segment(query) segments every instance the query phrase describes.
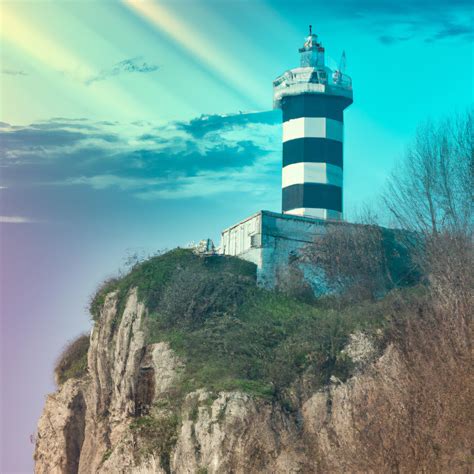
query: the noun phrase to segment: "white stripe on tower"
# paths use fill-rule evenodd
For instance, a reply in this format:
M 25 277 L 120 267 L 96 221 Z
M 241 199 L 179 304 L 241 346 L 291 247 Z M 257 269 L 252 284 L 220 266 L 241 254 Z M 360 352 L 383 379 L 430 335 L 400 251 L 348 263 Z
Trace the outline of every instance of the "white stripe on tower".
M 343 123 L 339 121 L 322 117 L 300 117 L 302 118 L 293 119 L 283 122 L 283 142 L 300 138 L 326 138 L 343 142 Z
M 343 186 L 343 170 L 338 166 L 326 163 L 301 162 L 285 166 L 282 171 L 282 188 L 295 184 L 314 183 L 330 184 L 341 187 Z
M 296 208 L 284 213 L 288 214 L 307 217 L 322 219 L 341 220 L 342 218 L 342 212 L 332 210 L 328 209 L 318 208 L 311 208 L 305 207 L 307 208 Z

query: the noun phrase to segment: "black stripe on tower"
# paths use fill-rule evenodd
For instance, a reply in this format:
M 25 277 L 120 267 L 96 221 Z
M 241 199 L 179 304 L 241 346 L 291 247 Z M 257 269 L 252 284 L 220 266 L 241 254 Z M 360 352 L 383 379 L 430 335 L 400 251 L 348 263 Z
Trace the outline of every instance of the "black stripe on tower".
M 343 110 L 352 103 L 352 99 L 344 97 L 318 94 L 302 94 L 294 96 L 283 97 L 281 106 L 283 114 L 283 122 L 296 118 L 307 117 L 324 117 L 343 122 Z
M 306 183 L 304 184 L 298 184 L 289 186 L 282 189 L 282 207 L 284 212 L 299 208 L 314 208 L 327 209 L 342 212 L 342 188 L 337 186 L 318 183 Z
M 327 163 L 343 168 L 343 143 L 341 142 L 325 138 L 300 138 L 283 142 L 283 167 L 296 163 L 308 162 L 317 163 Z

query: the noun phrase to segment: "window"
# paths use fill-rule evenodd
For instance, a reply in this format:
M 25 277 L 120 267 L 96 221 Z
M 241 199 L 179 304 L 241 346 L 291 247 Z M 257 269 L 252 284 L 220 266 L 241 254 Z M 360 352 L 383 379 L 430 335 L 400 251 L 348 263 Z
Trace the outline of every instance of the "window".
M 251 248 L 257 248 L 261 246 L 261 234 L 255 234 L 250 236 Z

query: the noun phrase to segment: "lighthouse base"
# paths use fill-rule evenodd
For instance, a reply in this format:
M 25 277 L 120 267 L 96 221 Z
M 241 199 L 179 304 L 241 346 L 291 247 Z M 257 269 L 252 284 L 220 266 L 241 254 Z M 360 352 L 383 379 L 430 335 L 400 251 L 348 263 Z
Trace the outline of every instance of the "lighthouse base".
M 289 214 L 283 214 L 262 210 L 221 232 L 221 243 L 218 250 L 220 254 L 235 256 L 252 262 L 257 265 L 257 281 L 259 285 L 269 288 L 274 288 L 292 263 L 296 262 L 313 287 L 321 288 L 320 277 L 313 272 L 309 275 L 305 268 L 303 253 L 304 247 L 313 243 L 316 236 L 324 234 L 327 227 L 332 221 L 322 219 L 305 217 Z

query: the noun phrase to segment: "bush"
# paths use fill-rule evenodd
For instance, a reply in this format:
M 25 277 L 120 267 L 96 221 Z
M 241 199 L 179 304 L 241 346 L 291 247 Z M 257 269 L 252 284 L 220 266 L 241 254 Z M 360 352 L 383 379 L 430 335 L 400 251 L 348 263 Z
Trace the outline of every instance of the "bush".
M 96 321 L 100 318 L 100 312 L 105 302 L 106 295 L 113 291 L 118 287 L 120 280 L 115 277 L 110 277 L 103 282 L 99 287 L 96 292 L 91 299 L 89 305 L 89 312 L 93 320 Z
M 90 312 L 94 321 L 98 320 L 101 308 L 107 294 L 112 291 L 118 291 L 118 315 L 122 314 L 130 288 L 137 288 L 139 298 L 147 307 L 150 312 L 154 312 L 161 304 L 163 293 L 171 281 L 176 281 L 183 272 L 192 273 L 195 277 L 203 272 L 216 275 L 234 274 L 255 281 L 256 277 L 256 266 L 249 262 L 232 257 L 216 256 L 201 257 L 196 255 L 189 249 L 177 248 L 161 255 L 155 256 L 144 262 L 137 263 L 128 274 L 121 278 L 111 278 L 102 284 L 92 299 L 90 306 Z
M 57 384 L 62 384 L 71 378 L 80 378 L 87 373 L 87 355 L 90 343 L 90 338 L 88 334 L 82 334 L 66 346 L 63 350 L 57 361 L 54 371 Z
M 186 362 L 183 380 L 183 393 L 203 388 L 213 391 L 241 390 L 262 398 L 279 398 L 302 374 L 310 374 L 317 387 L 327 384 L 332 374 L 343 380 L 352 374 L 352 361 L 341 353 L 347 342 L 351 333 L 360 330 L 370 332 L 383 326 L 389 314 L 385 301 L 354 306 L 338 311 L 329 307 L 319 308 L 283 294 L 258 288 L 237 278 L 226 278 L 216 279 L 215 275 L 202 273 L 178 294 L 179 285 L 170 293 L 177 299 L 165 306 L 163 312 L 157 311 L 148 321 L 147 333 L 150 343 L 167 340 L 171 346 Z M 168 300 L 166 288 L 163 300 Z M 192 280 L 192 272 L 186 278 Z
M 135 452 L 137 456 L 138 460 L 146 459 L 153 455 L 158 455 L 160 460 L 160 465 L 166 472 L 170 472 L 170 456 L 177 440 L 177 431 L 180 420 L 176 414 L 171 414 L 159 417 L 145 416 L 138 418 L 131 423 L 130 428 L 134 433 L 138 439 L 139 446 Z
M 304 253 L 304 259 L 315 268 L 321 270 L 324 275 L 323 281 L 326 289 L 352 301 L 359 301 L 379 298 L 395 288 L 413 285 L 418 283 L 420 279 L 419 269 L 414 263 L 409 249 L 418 244 L 415 240 L 412 233 L 386 229 L 374 224 L 333 224 L 328 225 L 324 234 L 316 237 L 314 242 L 306 247 Z
M 276 289 L 286 295 L 308 303 L 313 303 L 315 299 L 315 295 L 312 287 L 306 278 L 306 276 L 302 268 L 300 268 L 298 259 L 290 259 L 289 263 L 277 269 L 276 282 Z
M 178 325 L 189 327 L 197 327 L 203 324 L 209 318 L 227 314 L 234 314 L 239 306 L 244 302 L 246 291 L 254 285 L 254 281 L 245 276 L 229 272 L 210 272 L 190 267 L 186 267 L 177 271 L 164 289 L 159 311 L 161 321 L 164 327 L 172 327 Z

